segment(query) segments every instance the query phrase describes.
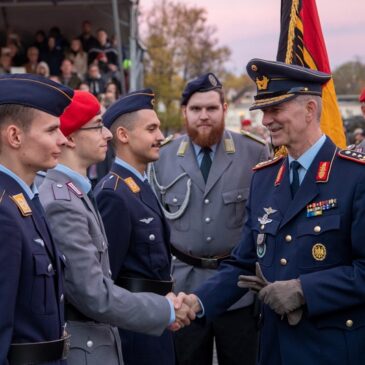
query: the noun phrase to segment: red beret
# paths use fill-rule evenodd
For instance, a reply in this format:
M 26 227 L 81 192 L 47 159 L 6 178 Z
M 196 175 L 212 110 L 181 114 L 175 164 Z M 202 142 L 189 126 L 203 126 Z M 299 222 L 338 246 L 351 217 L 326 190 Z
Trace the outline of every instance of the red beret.
M 361 102 L 365 102 L 365 88 L 364 88 L 361 93 L 359 97 L 359 101 Z
M 62 132 L 65 136 L 69 135 L 80 128 L 87 123 L 93 118 L 100 113 L 100 105 L 97 99 L 94 95 L 89 92 L 85 91 L 75 90 L 72 100 L 71 104 L 66 108 L 64 112 L 60 117 L 60 128 Z
M 250 126 L 252 124 L 251 120 L 247 119 L 245 119 L 241 121 L 241 125 L 244 126 Z

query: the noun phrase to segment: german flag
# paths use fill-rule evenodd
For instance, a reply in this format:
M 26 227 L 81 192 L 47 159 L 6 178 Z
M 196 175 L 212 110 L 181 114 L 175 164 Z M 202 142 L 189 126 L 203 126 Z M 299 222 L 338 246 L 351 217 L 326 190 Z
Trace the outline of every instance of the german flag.
M 315 0 L 281 0 L 281 28 L 277 60 L 290 64 L 294 64 L 301 65 L 308 68 L 328 73 L 331 73 L 328 57 L 316 5 Z M 342 148 L 346 147 L 346 140 L 343 128 L 343 124 L 338 105 L 333 81 L 332 79 L 323 87 L 323 105 L 321 121 L 321 128 L 324 133 L 330 137 L 335 144 Z

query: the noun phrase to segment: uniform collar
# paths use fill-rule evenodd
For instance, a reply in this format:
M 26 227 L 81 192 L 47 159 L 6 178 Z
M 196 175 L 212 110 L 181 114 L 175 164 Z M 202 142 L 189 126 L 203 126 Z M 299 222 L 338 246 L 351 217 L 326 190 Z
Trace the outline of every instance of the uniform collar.
M 73 170 L 67 166 L 63 164 L 59 164 L 53 169 L 60 172 L 66 175 L 75 183 L 80 187 L 82 191 L 86 194 L 91 190 L 91 184 L 90 180 L 86 177 Z
M 34 195 L 39 193 L 38 192 L 38 191 L 34 183 L 33 185 L 29 186 L 17 175 L 9 169 L 4 166 L 0 164 L 0 171 L 4 173 L 14 179 L 21 187 L 25 192 L 29 198 L 29 199 L 33 199 Z
M 116 157 L 114 162 L 118 165 L 123 167 L 134 174 L 136 176 L 143 182 L 147 179 L 147 176 L 145 172 L 144 173 L 143 175 L 137 170 L 132 166 L 123 160 L 118 157 Z

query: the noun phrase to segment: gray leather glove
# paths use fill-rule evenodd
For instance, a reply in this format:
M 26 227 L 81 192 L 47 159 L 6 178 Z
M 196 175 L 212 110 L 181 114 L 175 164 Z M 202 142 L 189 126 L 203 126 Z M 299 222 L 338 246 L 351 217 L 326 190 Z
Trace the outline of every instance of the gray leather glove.
M 253 291 L 259 292 L 260 290 L 269 284 L 271 283 L 266 280 L 261 270 L 261 268 L 258 262 L 256 262 L 256 268 L 255 266 L 256 275 L 249 276 L 243 275 L 239 275 L 239 280 L 237 284 L 240 288 L 247 288 Z
M 305 302 L 305 301 L 300 281 L 299 279 L 291 279 L 293 280 L 281 281 L 276 281 L 264 287 L 258 294 L 259 299 L 263 301 L 266 304 L 270 306 L 270 308 L 280 315 L 288 314 L 301 307 Z

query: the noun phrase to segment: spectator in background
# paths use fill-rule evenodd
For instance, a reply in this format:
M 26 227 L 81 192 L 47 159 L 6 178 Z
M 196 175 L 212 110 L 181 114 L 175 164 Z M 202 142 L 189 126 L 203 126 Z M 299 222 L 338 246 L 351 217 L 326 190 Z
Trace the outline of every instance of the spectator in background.
M 25 70 L 28 74 L 29 73 L 35 74 L 37 69 L 39 58 L 39 50 L 37 47 L 33 46 L 32 46 L 27 49 L 27 58 L 28 62 L 24 64 Z
M 9 74 L 11 73 L 12 61 L 10 54 L 7 48 L 3 48 L 1 53 L 0 60 L 0 74 Z
M 249 132 L 252 130 L 252 123 L 250 119 L 245 119 L 241 120 L 241 129 L 246 131 Z
M 46 33 L 42 30 L 38 30 L 35 34 L 35 40 L 33 44 L 34 47 L 38 48 L 39 52 L 39 56 L 41 60 L 44 54 L 47 50 L 48 46 L 47 45 L 47 40 Z
M 24 56 L 20 47 L 17 42 L 13 41 L 9 41 L 11 42 L 8 42 L 7 46 L 9 49 L 10 55 L 12 59 L 12 65 L 16 67 L 22 66 L 24 62 Z
M 117 51 L 111 44 L 108 40 L 108 36 L 107 32 L 103 29 L 99 29 L 97 32 L 97 36 L 98 46 L 94 47 L 89 50 L 89 59 L 88 57 L 89 64 L 97 64 L 102 72 L 106 74 L 108 73 L 117 71 L 118 57 Z
M 36 73 L 37 74 L 43 76 L 47 78 L 49 78 L 50 74 L 49 67 L 47 63 L 43 61 L 42 61 L 37 64 Z
M 90 87 L 89 86 L 86 82 L 82 82 L 79 87 L 78 89 L 84 91 L 90 91 Z
M 91 64 L 88 69 L 88 73 L 85 81 L 86 81 L 89 86 L 90 90 L 90 91 L 93 95 L 97 96 L 100 94 L 105 92 L 106 85 L 106 81 L 102 75 L 101 74 L 98 65 L 92 64 Z
M 53 26 L 49 31 L 49 37 L 54 37 L 56 41 L 56 47 L 60 48 L 62 51 L 63 52 L 67 49 L 69 48 L 69 43 L 67 39 L 62 35 L 61 31 L 57 26 Z
M 56 39 L 53 35 L 48 38 L 48 42 L 47 44 L 48 46 L 46 51 L 44 55 L 43 56 L 42 61 L 45 61 L 49 66 L 51 75 L 59 75 L 60 71 L 60 67 L 63 59 L 64 57 L 61 47 L 57 46 L 56 43 Z
M 361 93 L 359 97 L 359 99 L 361 106 L 361 110 L 364 117 L 365 119 L 365 88 L 364 88 Z
M 79 78 L 82 80 L 84 79 L 87 72 L 87 66 L 88 56 L 86 52 L 84 52 L 82 44 L 79 38 L 73 38 L 71 42 L 70 50 L 66 53 L 66 58 L 70 59 L 73 63 L 73 67 Z
M 96 38 L 92 35 L 92 26 L 90 22 L 91 21 L 85 20 L 82 24 L 82 33 L 80 34 L 78 38 L 79 38 L 82 44 L 84 51 L 87 52 L 92 48 L 96 47 L 98 46 L 98 42 Z
M 82 81 L 81 80 L 78 76 L 76 72 L 75 73 L 73 67 L 73 63 L 74 62 L 69 59 L 65 58 L 62 62 L 61 66 L 60 70 L 61 68 L 60 80 L 63 85 L 68 86 L 73 89 L 78 89 Z
M 118 87 L 114 82 L 108 82 L 107 87 L 106 85 L 105 93 L 104 93 L 102 98 L 101 99 L 101 104 L 106 108 L 107 108 L 119 98 L 120 94 Z

